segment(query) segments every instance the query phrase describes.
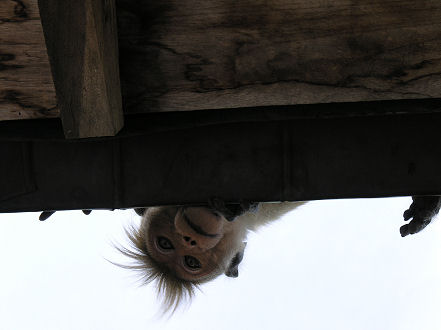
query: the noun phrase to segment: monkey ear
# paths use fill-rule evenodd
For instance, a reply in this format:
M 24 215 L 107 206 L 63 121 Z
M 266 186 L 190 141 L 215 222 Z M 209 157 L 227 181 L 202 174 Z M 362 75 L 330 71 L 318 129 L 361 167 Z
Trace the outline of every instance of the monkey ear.
M 239 274 L 238 270 L 238 266 L 241 262 L 243 260 L 244 252 L 246 246 L 246 242 L 244 242 L 243 246 L 235 255 L 230 262 L 230 263 L 225 273 L 227 277 L 237 278 Z

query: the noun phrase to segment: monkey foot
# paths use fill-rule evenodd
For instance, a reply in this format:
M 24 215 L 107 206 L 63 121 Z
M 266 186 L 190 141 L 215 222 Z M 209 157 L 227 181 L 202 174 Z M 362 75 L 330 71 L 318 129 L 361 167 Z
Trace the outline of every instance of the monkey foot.
M 56 211 L 44 211 L 40 213 L 39 219 L 40 221 L 44 221 L 46 220 L 53 215 Z M 85 215 L 89 215 L 92 211 L 93 210 L 82 210 L 82 211 Z
M 440 209 L 441 205 L 441 196 L 413 196 L 412 199 L 413 201 L 408 210 L 405 211 L 403 215 L 405 221 L 412 219 L 408 224 L 403 225 L 400 229 L 400 233 L 402 237 L 404 237 L 410 234 L 414 234 L 420 231 L 426 227 L 438 213 Z

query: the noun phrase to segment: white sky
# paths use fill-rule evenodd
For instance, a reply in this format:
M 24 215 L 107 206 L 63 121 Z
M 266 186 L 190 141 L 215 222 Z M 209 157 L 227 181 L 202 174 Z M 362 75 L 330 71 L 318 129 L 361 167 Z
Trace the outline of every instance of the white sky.
M 246 254 L 237 279 L 223 277 L 206 285 L 189 308 L 179 311 L 170 319 L 157 319 L 158 306 L 152 287 L 139 287 L 132 273 L 114 266 L 103 259 L 122 260 L 111 247 L 110 241 L 123 242 L 123 226 L 139 220 L 134 211 L 94 211 L 90 216 L 84 216 L 80 211 L 58 212 L 45 222 L 38 222 L 38 213 L 16 214 L 0 214 L 0 330 L 128 329 L 177 329 L 181 330 L 252 329 L 337 329 L 341 330 L 384 329 L 412 329 L 441 330 L 441 224 L 437 221 L 415 236 L 400 238 L 399 227 L 403 224 L 402 213 L 410 204 L 410 198 L 313 201 L 278 222 L 249 237 Z

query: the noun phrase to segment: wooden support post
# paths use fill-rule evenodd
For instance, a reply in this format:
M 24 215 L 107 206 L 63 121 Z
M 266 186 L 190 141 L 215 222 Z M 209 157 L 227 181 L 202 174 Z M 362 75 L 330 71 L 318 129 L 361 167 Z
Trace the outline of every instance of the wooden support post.
M 113 0 L 38 0 L 40 13 L 60 110 L 64 133 L 67 138 L 79 138 L 116 135 L 123 125 L 123 116 L 119 76 L 118 47 L 115 4 Z

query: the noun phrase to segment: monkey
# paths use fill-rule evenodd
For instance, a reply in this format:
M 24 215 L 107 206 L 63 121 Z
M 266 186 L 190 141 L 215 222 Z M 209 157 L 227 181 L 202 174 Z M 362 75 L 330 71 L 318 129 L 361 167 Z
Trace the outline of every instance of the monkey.
M 229 277 L 238 277 L 239 272 L 238 267 L 243 259 L 247 234 L 277 219 L 307 202 L 259 203 L 250 203 L 242 202 L 238 205 L 228 205 L 218 198 L 211 198 L 207 206 L 158 207 L 136 210 L 142 217 L 140 228 L 132 228 L 127 234 L 132 244 L 132 250 L 123 248 L 119 249 L 124 255 L 134 260 L 136 264 L 122 267 L 140 271 L 145 284 L 157 280 L 157 294 L 163 298 L 163 310 L 174 312 L 180 303 L 193 297 L 196 289 L 202 284 L 212 280 L 223 274 Z M 400 228 L 401 237 L 417 233 L 426 227 L 439 211 L 441 204 L 441 196 L 413 196 L 413 202 L 403 215 L 405 221 L 412 220 Z
M 238 267 L 243 259 L 248 231 L 255 231 L 307 202 L 257 203 L 241 202 L 237 204 L 225 204 L 221 198 L 210 198 L 207 205 L 179 206 L 164 206 L 144 208 L 136 208 L 135 212 L 142 217 L 140 226 L 126 229 L 126 233 L 132 246 L 128 248 L 115 246 L 122 254 L 134 261 L 131 265 L 114 264 L 123 268 L 138 270 L 145 285 L 156 280 L 158 296 L 162 297 L 164 311 L 174 312 L 179 305 L 185 301 L 190 301 L 201 284 L 208 282 L 223 274 L 229 277 L 238 277 L 239 273 Z M 402 237 L 419 232 L 426 227 L 439 212 L 441 205 L 441 196 L 412 196 L 413 202 L 403 215 L 405 221 L 412 220 L 399 229 Z M 55 212 L 47 211 L 40 214 L 40 220 L 45 220 Z M 91 210 L 83 210 L 84 214 L 89 215 Z
M 131 246 L 130 248 L 116 247 L 120 252 L 134 261 L 131 265 L 116 264 L 124 268 L 139 271 L 144 284 L 156 281 L 158 297 L 162 298 L 164 311 L 174 312 L 179 305 L 185 301 L 189 302 L 200 285 L 214 279 L 223 274 L 233 278 L 238 277 L 239 273 L 238 267 L 243 258 L 246 245 L 246 239 L 248 232 L 257 230 L 261 227 L 280 218 L 287 213 L 306 203 L 304 202 L 258 203 L 235 205 L 226 205 L 218 200 L 208 206 L 168 206 L 152 207 L 137 211 L 142 215 L 140 227 L 136 228 L 132 227 L 126 230 Z

